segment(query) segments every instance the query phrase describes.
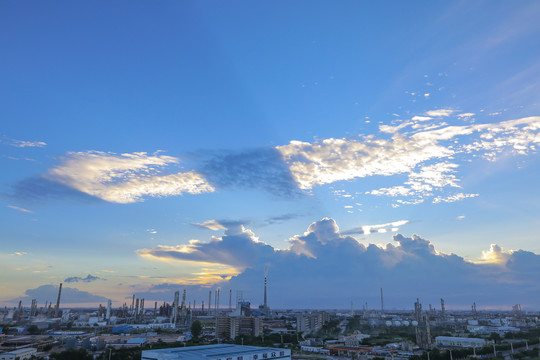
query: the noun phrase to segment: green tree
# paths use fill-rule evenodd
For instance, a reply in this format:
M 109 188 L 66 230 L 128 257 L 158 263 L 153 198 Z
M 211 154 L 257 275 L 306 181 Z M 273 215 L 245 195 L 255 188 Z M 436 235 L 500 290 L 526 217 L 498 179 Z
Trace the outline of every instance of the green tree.
M 53 353 L 49 356 L 54 359 L 57 360 L 93 360 L 93 356 L 90 354 L 84 349 L 71 349 L 57 353 Z
M 202 326 L 199 320 L 197 320 L 193 322 L 191 326 L 191 331 L 192 335 L 194 338 L 198 338 L 200 335 L 202 330 Z
M 30 325 L 32 326 L 29 326 L 27 330 L 29 334 L 34 335 L 38 335 L 40 332 L 39 328 L 35 325 Z

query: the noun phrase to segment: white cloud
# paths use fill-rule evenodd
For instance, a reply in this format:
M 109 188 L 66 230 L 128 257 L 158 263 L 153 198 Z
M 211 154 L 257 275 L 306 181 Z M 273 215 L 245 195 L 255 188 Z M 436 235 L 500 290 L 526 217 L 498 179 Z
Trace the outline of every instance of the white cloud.
M 21 148 L 30 147 L 39 147 L 41 148 L 46 146 L 47 145 L 45 142 L 41 141 L 32 141 L 20 140 L 12 139 L 6 136 L 2 136 L 0 139 L 0 142 L 6 143 L 8 145 Z
M 412 121 L 427 121 L 432 119 L 432 117 L 426 116 L 413 116 Z
M 476 115 L 475 113 L 469 113 L 471 112 L 467 113 L 457 114 L 457 117 L 460 118 L 468 117 L 472 117 Z
M 27 213 L 33 213 L 33 211 L 20 207 L 12 205 L 7 205 L 7 207 L 8 207 L 15 210 Z
M 193 225 L 200 227 L 206 228 L 210 230 L 216 231 L 221 230 L 225 230 L 226 228 L 225 226 L 216 220 L 209 220 L 202 223 L 194 223 Z
M 45 147 L 47 144 L 45 142 L 37 141 L 27 141 L 17 140 L 13 140 L 13 146 L 25 148 L 23 147 Z
M 377 175 L 382 175 L 386 176 L 409 172 L 417 165 L 427 160 L 451 155 L 453 151 L 434 143 L 419 143 L 408 138 L 395 134 L 391 140 L 377 139 L 369 136 L 361 140 L 329 139 L 313 143 L 291 141 L 289 145 L 279 146 L 278 149 L 289 166 L 292 174 L 301 189 L 310 189 L 314 186 L 338 181 Z
M 540 142 L 540 116 L 519 119 L 487 124 L 472 124 L 460 126 L 449 126 L 445 123 L 434 125 L 438 128 L 426 128 L 409 132 L 399 133 L 411 122 L 405 122 L 396 126 L 381 125 L 380 129 L 392 135 L 388 138 L 377 138 L 373 135 L 350 139 L 326 139 L 313 142 L 292 141 L 287 145 L 277 147 L 299 187 L 305 190 L 311 190 L 314 186 L 372 176 L 388 176 L 407 174 L 409 178 L 405 183 L 370 191 L 370 195 L 384 195 L 396 197 L 419 196 L 434 196 L 432 191 L 441 191 L 448 187 L 460 187 L 457 172 L 459 165 L 454 159 L 456 154 L 479 153 L 488 160 L 495 160 L 500 152 L 507 151 L 520 155 L 525 155 L 536 151 L 536 147 Z M 477 194 L 461 194 L 447 196 L 438 196 L 434 202 L 450 202 L 472 197 Z M 433 110 L 430 114 L 434 116 L 449 116 L 454 110 Z M 419 200 L 403 199 L 410 202 Z
M 461 216 L 457 216 L 456 219 L 459 220 L 463 220 L 467 217 L 464 215 L 459 215 Z
M 142 200 L 143 196 L 152 196 L 156 197 L 180 195 L 184 193 L 197 194 L 215 190 L 200 174 L 194 171 L 173 173 L 168 175 L 158 175 L 163 167 L 178 163 L 178 158 L 162 155 L 149 155 L 145 153 L 119 154 L 91 151 L 69 153 L 57 167 L 51 169 L 47 175 L 49 179 L 56 181 L 85 193 L 110 202 L 121 203 L 130 203 Z
M 453 195 L 447 196 L 440 196 L 436 197 L 433 199 L 433 203 L 439 203 L 443 202 L 450 203 L 455 202 L 466 199 L 467 198 L 473 198 L 478 196 L 480 194 L 470 194 L 458 193 Z
M 28 254 L 28 253 L 24 251 L 17 251 L 19 252 L 15 252 L 12 254 L 10 255 L 23 256 Z
M 426 116 L 427 115 L 431 117 L 447 117 L 451 115 L 455 112 L 455 110 L 447 109 L 437 109 L 435 110 L 431 110 L 426 112 Z

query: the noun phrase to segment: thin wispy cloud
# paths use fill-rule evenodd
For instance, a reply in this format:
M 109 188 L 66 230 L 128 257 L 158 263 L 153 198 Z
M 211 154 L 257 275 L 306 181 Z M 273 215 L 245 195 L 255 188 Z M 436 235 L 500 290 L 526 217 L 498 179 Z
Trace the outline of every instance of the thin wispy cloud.
M 33 211 L 20 207 L 12 205 L 7 205 L 7 207 L 8 207 L 15 210 L 22 212 L 29 213 L 33 213 Z
M 79 277 L 73 276 L 75 277 L 69 277 L 64 280 L 64 282 L 69 283 L 84 282 L 89 283 L 87 282 L 92 282 L 98 280 L 105 280 L 105 279 L 89 274 L 85 277 Z
M 48 144 L 42 141 L 32 141 L 22 140 L 12 139 L 6 136 L 2 136 L 0 139 L 0 143 L 3 143 L 12 146 L 21 148 L 32 147 L 44 148 Z

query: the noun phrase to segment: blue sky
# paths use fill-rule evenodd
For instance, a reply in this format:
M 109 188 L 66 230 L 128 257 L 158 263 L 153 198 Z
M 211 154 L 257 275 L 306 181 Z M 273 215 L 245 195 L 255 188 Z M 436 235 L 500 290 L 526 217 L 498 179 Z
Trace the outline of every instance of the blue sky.
M 538 309 L 538 256 L 540 135 L 540 49 L 534 45 L 540 36 L 540 6 L 536 1 L 384 2 L 155 2 L 119 1 L 108 3 L 13 1 L 0 4 L 0 165 L 1 271 L 0 302 L 37 298 L 44 303 L 61 281 L 72 293 L 71 304 L 95 303 L 111 297 L 118 305 L 133 293 L 151 300 L 169 300 L 176 289 L 188 288 L 188 297 L 200 303 L 215 288 L 241 290 L 255 305 L 262 301 L 261 278 L 267 264 L 276 293 L 296 289 L 272 305 L 286 307 L 349 307 L 351 299 L 359 304 L 376 297 L 381 285 L 394 289 L 385 291 L 389 306 L 408 307 L 418 295 L 430 301 L 457 294 L 448 305 L 510 306 L 516 303 Z M 400 287 L 413 281 L 409 274 L 429 274 L 434 285 L 449 272 L 460 274 L 453 286 L 434 293 L 428 288 Z M 327 288 L 335 296 L 327 298 L 312 290 L 337 278 L 357 282 L 362 291 Z M 501 290 L 514 295 L 500 298 Z

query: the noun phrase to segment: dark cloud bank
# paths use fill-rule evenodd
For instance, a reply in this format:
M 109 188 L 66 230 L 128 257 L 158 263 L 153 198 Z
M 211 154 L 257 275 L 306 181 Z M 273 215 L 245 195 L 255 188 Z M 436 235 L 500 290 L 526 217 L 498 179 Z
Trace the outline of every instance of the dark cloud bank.
M 269 293 L 270 305 L 276 308 L 349 308 L 351 300 L 360 307 L 367 301 L 370 308 L 379 308 L 379 288 L 384 287 L 386 308 L 410 308 L 418 296 L 424 303 L 439 304 L 440 298 L 444 298 L 449 307 L 460 307 L 467 308 L 475 301 L 480 307 L 506 307 L 518 303 L 529 308 L 540 308 L 540 256 L 529 251 L 499 252 L 499 262 L 472 263 L 455 254 L 439 253 L 430 242 L 416 235 L 409 237 L 398 234 L 393 237 L 394 242 L 382 248 L 372 244 L 365 246 L 352 237 L 341 234 L 333 219 L 324 219 L 312 224 L 304 235 L 299 235 L 290 239 L 290 247 L 285 250 L 279 250 L 258 240 L 253 233 L 240 225 L 228 226 L 223 237 L 214 237 L 208 242 L 194 242 L 188 245 L 190 252 L 173 247 L 160 247 L 139 250 L 139 254 L 182 261 L 206 262 L 226 264 L 241 270 L 240 274 L 215 286 L 223 289 L 244 290 L 244 295 L 255 304 L 262 302 L 264 267 L 269 264 Z M 170 300 L 173 291 L 185 288 L 174 284 L 162 284 L 139 296 L 157 300 Z M 208 288 L 199 286 L 188 287 L 188 295 L 199 302 L 208 297 Z
M 25 296 L 11 300 L 10 302 L 15 303 L 22 299 L 23 304 L 28 304 L 32 299 L 36 299 L 40 306 L 46 302 L 53 302 L 55 305 L 58 294 L 58 285 L 42 285 L 37 288 L 25 290 Z M 93 303 L 100 303 L 107 302 L 107 298 L 74 288 L 65 286 L 62 287 L 61 302 L 62 304 Z

